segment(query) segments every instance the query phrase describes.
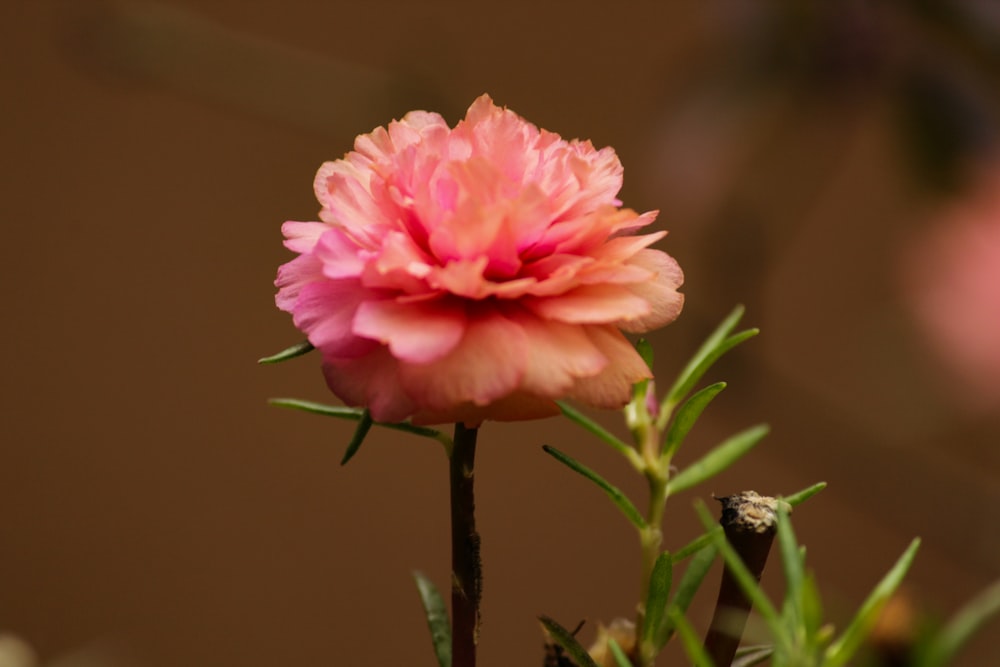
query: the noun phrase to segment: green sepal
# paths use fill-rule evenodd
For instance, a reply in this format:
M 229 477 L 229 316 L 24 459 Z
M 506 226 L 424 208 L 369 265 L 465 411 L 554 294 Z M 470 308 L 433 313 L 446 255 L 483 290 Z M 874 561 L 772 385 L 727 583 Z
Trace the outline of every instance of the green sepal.
M 686 396 L 710 367 L 725 353 L 737 345 L 759 333 L 758 329 L 749 329 L 730 336 L 729 334 L 738 323 L 744 312 L 743 306 L 737 306 L 705 341 L 681 372 L 666 396 L 661 414 L 665 415 Z
M 671 423 L 667 432 L 661 460 L 669 461 L 677 450 L 703 411 L 714 398 L 728 385 L 724 382 L 718 382 L 702 389 L 689 398 L 678 410 L 676 415 Z
M 679 581 L 677 588 L 666 612 L 663 620 L 657 630 L 654 640 L 657 654 L 659 653 L 672 637 L 676 628 L 673 621 L 671 611 L 678 612 L 684 615 L 715 560 L 718 550 L 713 544 L 707 543 L 700 548 L 691 559 Z M 711 541 L 711 533 L 706 533 L 704 537 Z
M 944 667 L 949 664 L 962 647 L 983 624 L 1000 612 L 1000 580 L 998 580 L 964 605 L 931 639 L 929 643 L 918 657 L 917 667 Z
M 598 667 L 587 651 L 568 630 L 549 617 L 543 615 L 538 618 L 554 642 L 563 648 L 576 664 L 580 667 Z
M 308 353 L 315 349 L 308 339 L 287 348 L 276 354 L 258 359 L 257 364 L 270 364 L 282 362 Z
M 654 351 L 652 346 L 646 338 L 640 338 L 637 342 L 635 348 L 638 353 L 648 368 L 652 371 L 654 364 Z
M 593 482 L 604 491 L 611 500 L 619 509 L 637 528 L 644 529 L 647 525 L 645 520 L 630 500 L 617 488 L 612 485 L 595 472 L 559 450 L 548 445 L 543 445 L 543 450 L 548 454 L 574 471 Z
M 632 663 L 616 640 L 612 637 L 608 637 L 608 647 L 614 658 L 617 667 L 633 667 Z
M 665 551 L 659 555 L 654 564 L 645 601 L 645 612 L 643 616 L 643 624 L 639 631 L 639 637 L 642 644 L 647 644 L 653 641 L 662 623 L 667 605 L 673 578 L 672 565 L 673 561 L 669 552 Z
M 762 424 L 745 430 L 730 437 L 711 450 L 701 458 L 688 466 L 670 479 L 667 486 L 668 494 L 674 494 L 686 490 L 703 482 L 723 471 L 748 452 L 769 432 L 769 426 Z
M 701 640 L 690 623 L 681 611 L 671 608 L 668 612 L 668 617 L 676 628 L 688 657 L 695 667 L 715 667 L 711 658 L 704 647 Z
M 894 565 L 871 592 L 839 638 L 827 648 L 823 667 L 840 667 L 846 664 L 854 655 L 875 624 L 881 609 L 898 587 L 913 561 L 920 544 L 920 538 L 915 538 Z
M 821 481 L 789 496 L 780 498 L 789 505 L 794 507 L 802 503 L 826 488 L 828 484 L 824 481 Z
M 432 582 L 423 574 L 415 571 L 413 575 L 416 582 L 427 621 L 435 654 L 439 667 L 451 667 L 452 663 L 451 644 L 451 631 L 447 608 L 443 599 L 439 592 Z
M 351 440 L 348 445 L 341 461 L 341 466 L 345 465 L 357 452 L 371 428 L 373 421 L 368 410 L 364 409 L 362 414 Z

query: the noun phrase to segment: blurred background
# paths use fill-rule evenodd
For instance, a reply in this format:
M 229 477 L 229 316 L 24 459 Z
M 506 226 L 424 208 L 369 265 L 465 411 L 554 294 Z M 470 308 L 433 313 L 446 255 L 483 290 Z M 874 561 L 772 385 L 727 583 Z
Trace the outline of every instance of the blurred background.
M 12 234 L 0 246 L 4 312 L 0 473 L 0 634 L 43 663 L 158 667 L 435 664 L 410 571 L 418 568 L 448 588 L 446 457 L 430 442 L 378 430 L 346 469 L 338 466 L 351 425 L 266 406 L 270 395 L 330 401 L 314 357 L 261 368 L 255 360 L 301 340 L 287 316 L 273 306 L 275 269 L 292 256 L 281 246 L 280 222 L 316 219 L 311 182 L 317 166 L 350 150 L 354 137 L 418 107 L 441 111 L 452 124 L 483 91 L 545 129 L 615 147 L 625 166 L 624 202 L 637 210 L 659 209 L 667 249 L 687 272 L 682 318 L 654 337 L 658 375 L 669 379 L 708 331 L 738 302 L 763 334 L 732 353 L 707 379 L 731 382 L 680 452 L 681 466 L 724 436 L 763 420 L 772 434 L 736 468 L 667 505 L 666 547 L 680 546 L 697 532 L 692 499 L 747 489 L 779 495 L 825 479 L 830 487 L 796 512 L 796 525 L 834 621 L 842 623 L 915 535 L 925 539 L 906 592 L 931 617 L 942 618 L 1000 574 L 1000 169 L 995 153 L 1000 85 L 1000 12 L 988 0 L 910 2 L 544 2 L 163 0 L 152 1 L 13 0 L 0 7 L 1 219 Z M 638 596 L 638 548 L 631 528 L 600 493 L 541 453 L 551 443 L 600 471 L 642 501 L 643 485 L 610 450 L 556 419 L 516 425 L 487 424 L 480 437 L 477 496 L 486 570 L 481 664 L 541 665 L 538 613 L 571 627 L 632 615 Z M 962 653 L 961 666 L 997 664 L 996 622 Z M 704 630 L 718 584 L 714 573 L 691 613 Z M 764 582 L 780 596 L 780 569 L 775 556 Z M 621 434 L 616 414 L 601 419 Z

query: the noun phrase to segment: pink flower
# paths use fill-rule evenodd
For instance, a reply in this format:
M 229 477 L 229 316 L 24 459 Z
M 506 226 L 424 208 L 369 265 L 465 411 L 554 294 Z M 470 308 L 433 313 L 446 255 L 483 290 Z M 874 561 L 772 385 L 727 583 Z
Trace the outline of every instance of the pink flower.
M 1000 168 L 994 167 L 979 175 L 970 196 L 951 208 L 933 228 L 919 238 L 904 255 L 903 274 L 908 299 L 935 350 L 951 371 L 964 392 L 960 399 L 965 406 L 974 410 L 988 410 L 1000 405 Z
M 571 398 L 596 407 L 620 407 L 629 400 L 631 385 L 650 373 L 621 331 L 642 332 L 670 323 L 680 313 L 682 272 L 670 255 L 647 248 L 667 232 L 637 236 L 635 231 L 653 222 L 656 212 L 641 214 L 618 207 L 623 168 L 613 150 L 543 132 L 484 95 L 474 102 L 464 119 L 452 130 L 438 114 L 417 111 L 355 140 L 355 149 L 340 160 L 321 165 L 314 182 L 322 222 L 285 222 L 285 246 L 300 255 L 278 269 L 276 302 L 323 355 L 323 370 L 330 389 L 347 404 L 368 407 L 375 421 L 412 420 L 416 423 L 528 419 L 556 414 L 555 399 Z

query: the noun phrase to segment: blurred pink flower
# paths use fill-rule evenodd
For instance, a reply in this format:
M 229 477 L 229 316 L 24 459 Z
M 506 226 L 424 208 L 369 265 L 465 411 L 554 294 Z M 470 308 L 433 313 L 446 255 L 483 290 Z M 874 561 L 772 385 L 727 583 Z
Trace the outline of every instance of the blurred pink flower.
M 988 409 L 1000 405 L 1000 171 L 984 174 L 967 197 L 947 212 L 929 232 L 920 237 L 903 257 L 905 286 L 910 303 L 935 349 L 967 391 L 959 399 L 972 409 Z
M 437 114 L 417 111 L 355 140 L 355 149 L 340 160 L 321 165 L 314 183 L 322 222 L 285 222 L 285 246 L 300 255 L 278 269 L 276 301 L 322 354 L 329 388 L 348 405 L 367 406 L 376 421 L 412 419 L 416 423 L 529 419 L 557 413 L 554 400 L 570 397 L 595 407 L 620 407 L 628 401 L 631 385 L 650 373 L 621 331 L 645 332 L 676 319 L 683 304 L 681 269 L 668 254 L 647 248 L 667 233 L 634 235 L 657 215 L 624 209 L 616 196 L 622 184 L 622 167 L 614 151 L 540 130 L 511 111 L 499 108 L 485 95 L 476 100 L 454 130 Z

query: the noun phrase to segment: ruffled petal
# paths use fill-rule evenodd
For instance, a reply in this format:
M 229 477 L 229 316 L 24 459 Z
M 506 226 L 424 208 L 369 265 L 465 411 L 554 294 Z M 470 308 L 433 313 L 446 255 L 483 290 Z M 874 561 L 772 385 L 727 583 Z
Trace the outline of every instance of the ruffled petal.
M 321 280 L 307 285 L 302 289 L 293 311 L 293 320 L 297 328 L 306 333 L 313 346 L 323 351 L 325 355 L 340 357 L 355 357 L 369 352 L 377 345 L 374 341 L 357 335 L 351 330 L 357 309 L 372 294 L 359 286 L 356 281 Z
M 561 295 L 544 298 L 527 298 L 523 300 L 525 306 L 542 318 L 577 324 L 608 323 L 623 320 L 629 320 L 648 314 L 651 310 L 650 304 L 643 298 L 633 293 L 628 287 L 611 284 L 582 285 Z
M 276 295 L 275 299 L 277 307 L 282 311 L 293 313 L 302 288 L 308 284 L 323 279 L 321 262 L 313 256 L 308 255 L 301 255 L 279 267 L 275 283 L 279 290 Z
M 465 403 L 485 406 L 516 390 L 524 376 L 528 355 L 529 341 L 523 329 L 497 312 L 487 311 L 469 319 L 462 340 L 448 355 L 432 364 L 400 363 L 400 379 L 407 394 L 431 411 L 441 411 Z
M 402 303 L 396 300 L 373 300 L 360 304 L 353 321 L 353 333 L 388 345 L 393 355 L 401 360 L 418 364 L 426 364 L 437 360 L 451 352 L 462 338 L 466 328 L 466 316 L 464 310 L 455 304 L 438 301 L 425 301 Z
M 620 409 L 630 400 L 633 385 L 642 380 L 652 377 L 650 370 L 634 348 L 614 326 L 590 326 L 585 329 L 590 340 L 608 360 L 608 364 L 602 372 L 596 375 L 579 379 L 569 393 L 570 397 L 587 405 L 608 409 Z
M 597 375 L 607 367 L 608 360 L 581 327 L 552 321 L 543 321 L 528 313 L 511 317 L 524 331 L 530 341 L 526 371 L 520 387 L 523 391 L 545 397 L 558 398 L 565 395 L 578 379 Z
M 630 261 L 631 265 L 652 272 L 655 277 L 645 281 L 629 285 L 628 289 L 636 296 L 647 302 L 651 308 L 647 314 L 619 321 L 618 325 L 625 331 L 632 333 L 639 333 L 659 328 L 673 321 L 679 316 L 684 304 L 684 295 L 676 290 L 683 284 L 684 277 L 681 268 L 673 258 L 662 251 L 647 249 L 639 252 Z
M 373 420 L 385 422 L 400 422 L 410 416 L 418 407 L 403 391 L 398 380 L 398 361 L 381 345 L 368 354 L 355 358 L 325 358 L 322 369 L 327 384 L 331 391 L 349 406 L 368 407 Z

